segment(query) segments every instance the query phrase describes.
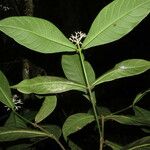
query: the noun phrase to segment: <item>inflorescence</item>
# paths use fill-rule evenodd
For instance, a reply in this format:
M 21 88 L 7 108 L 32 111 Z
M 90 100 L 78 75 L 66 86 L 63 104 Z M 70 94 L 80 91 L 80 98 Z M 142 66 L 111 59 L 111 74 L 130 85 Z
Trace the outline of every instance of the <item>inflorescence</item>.
M 86 37 L 86 34 L 80 31 L 76 32 L 75 32 L 74 36 L 72 33 L 71 35 L 69 39 L 69 40 L 77 45 L 81 45 L 82 43 L 82 39 Z

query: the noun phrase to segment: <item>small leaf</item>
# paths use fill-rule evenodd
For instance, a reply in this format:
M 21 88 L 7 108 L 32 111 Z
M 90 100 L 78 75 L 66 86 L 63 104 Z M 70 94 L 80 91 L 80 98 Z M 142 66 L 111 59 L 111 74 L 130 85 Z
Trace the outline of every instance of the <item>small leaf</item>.
M 146 94 L 150 92 L 150 89 L 146 90 L 145 92 L 141 93 L 139 93 L 136 97 L 133 102 L 133 106 L 141 100 Z
M 44 101 L 40 109 L 35 118 L 35 122 L 38 123 L 42 121 L 43 120 L 52 113 L 55 108 L 57 103 L 57 99 L 56 96 L 46 96 Z
M 12 145 L 6 148 L 8 149 L 5 150 L 36 150 L 32 148 L 34 147 L 30 147 L 32 146 L 32 144 L 16 144 Z
M 98 116 L 102 116 L 100 115 L 106 116 L 111 114 L 111 111 L 106 107 L 100 106 L 102 107 L 96 107 L 97 109 Z M 88 113 L 94 115 L 93 109 L 89 109 Z
M 84 42 L 82 47 L 85 49 L 95 46 L 104 44 L 109 43 L 115 41 L 119 39 L 128 33 L 137 25 L 149 14 L 150 10 L 150 0 L 114 0 L 113 2 L 108 5 L 104 8 L 102 10 L 98 15 L 94 21 Z
M 12 100 L 12 97 L 10 89 L 9 84 L 4 74 L 0 71 L 0 101 L 8 107 L 13 109 L 14 108 L 14 104 Z
M 1 127 L 0 130 L 0 142 L 9 141 L 13 141 L 18 139 L 27 138 L 43 137 L 47 137 L 49 136 L 45 133 L 40 131 L 28 129 L 14 129 Z
M 115 66 L 114 68 L 98 78 L 93 84 L 92 86 L 95 87 L 97 85 L 102 83 L 111 81 L 122 78 L 136 75 L 140 74 L 148 70 L 149 68 L 150 70 L 150 61 L 148 61 L 140 59 L 129 59 L 131 60 L 126 60 L 116 65 Z
M 54 53 L 59 52 L 74 51 L 76 50 L 76 46 L 67 39 L 58 28 L 51 23 L 46 20 L 38 18 L 26 16 L 21 16 L 19 17 L 12 17 L 6 18 L 0 21 L 0 30 L 15 40 L 15 41 L 24 46 L 35 51 L 43 53 Z
M 142 131 L 146 132 L 144 133 L 149 133 L 150 135 L 150 129 L 142 128 Z
M 121 124 L 130 125 L 134 125 L 138 126 L 145 125 L 150 126 L 149 123 L 146 122 L 150 122 L 150 119 L 144 119 L 143 117 L 139 116 L 131 116 L 117 115 L 109 115 L 105 117 L 105 120 L 113 120 Z
M 68 144 L 71 149 L 72 150 L 82 150 L 78 145 L 73 142 L 74 141 L 69 140 Z
M 42 127 L 48 131 L 48 132 L 52 134 L 58 139 L 59 139 L 62 133 L 61 128 L 59 126 L 55 125 L 45 125 L 43 126 L 42 124 Z
M 121 150 L 122 148 L 123 147 L 119 145 L 110 141 L 106 140 L 105 139 L 105 144 L 110 147 L 113 149 L 111 150 Z
M 65 75 L 68 79 L 69 80 L 82 84 L 86 85 L 85 80 L 84 73 L 83 75 L 83 70 L 82 68 L 80 59 L 78 54 L 74 54 L 76 55 L 63 55 L 62 60 L 62 67 L 65 74 Z M 88 62 L 84 60 L 85 68 L 87 72 L 87 76 L 89 80 L 90 83 L 93 83 L 95 80 L 95 75 L 94 71 L 92 67 L 89 63 L 90 62 Z
M 15 88 L 19 91 L 25 94 L 35 93 L 36 94 L 50 94 L 60 93 L 71 90 L 74 90 L 83 91 L 83 93 L 86 89 L 87 88 L 83 85 L 67 80 L 63 78 L 57 77 L 43 76 L 39 76 L 31 79 L 27 79 L 20 82 L 19 84 L 12 86 L 12 88 Z
M 63 130 L 62 128 L 64 138 L 66 139 L 64 140 L 67 140 L 67 136 L 69 136 L 71 134 L 80 130 L 85 126 L 95 120 L 93 115 L 91 115 L 84 113 L 77 113 L 79 114 L 75 114 L 68 117 L 63 126 Z
M 26 128 L 27 127 L 24 121 L 20 118 L 13 112 L 11 112 L 9 117 L 6 122 L 5 121 L 4 127 L 19 128 Z
M 120 150 L 149 150 L 150 146 L 150 136 L 146 136 L 148 137 L 144 137 L 132 143 L 127 145 Z

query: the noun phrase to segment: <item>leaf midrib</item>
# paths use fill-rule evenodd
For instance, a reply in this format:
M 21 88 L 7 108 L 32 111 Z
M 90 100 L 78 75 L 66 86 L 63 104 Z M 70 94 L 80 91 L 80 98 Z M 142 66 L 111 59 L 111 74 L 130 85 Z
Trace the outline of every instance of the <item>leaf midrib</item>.
M 98 33 L 98 34 L 97 34 L 85 45 L 84 45 L 83 49 L 87 47 L 86 46 L 90 44 L 98 35 L 99 37 L 99 33 L 100 35 L 102 33 L 107 29 L 113 24 L 117 21 L 121 19 L 132 11 L 133 11 L 139 7 L 143 5 L 144 5 L 150 1 L 148 1 L 146 2 L 141 4 L 137 6 L 133 9 L 129 11 L 120 17 L 116 19 L 114 19 L 116 20 L 111 23 L 107 25 L 109 26 L 107 26 L 102 30 L 99 32 Z
M 11 107 L 12 105 L 12 103 L 11 103 L 9 98 L 5 93 L 1 87 L 0 86 L 0 90 L 4 96 L 7 100 L 7 102 L 8 102 Z
M 63 43 L 59 42 L 56 41 L 43 36 L 31 31 L 32 30 L 27 30 L 23 28 L 19 27 L 18 28 L 16 27 L 10 26 L 6 26 L 0 25 L 1 27 L 10 28 L 12 29 L 13 27 L 13 29 L 25 31 L 33 34 L 42 38 L 47 39 L 45 40 L 51 41 L 58 44 L 71 48 L 75 50 L 76 50 L 76 48 L 72 46 L 72 47 Z M 65 36 L 64 37 L 67 39 Z M 60 32 L 61 32 L 61 31 L 60 30 Z M 63 34 L 63 33 L 62 32 L 62 34 Z

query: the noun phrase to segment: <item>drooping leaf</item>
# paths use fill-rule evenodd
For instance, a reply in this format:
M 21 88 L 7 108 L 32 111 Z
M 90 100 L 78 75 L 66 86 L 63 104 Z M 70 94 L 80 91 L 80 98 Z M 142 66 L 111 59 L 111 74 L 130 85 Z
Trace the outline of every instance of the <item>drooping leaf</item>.
M 111 111 L 106 107 L 100 106 L 102 107 L 95 107 L 97 108 L 97 112 L 99 116 L 103 115 L 104 116 L 110 115 L 111 113 Z M 88 113 L 94 115 L 93 109 L 89 109 Z
M 27 127 L 25 122 L 20 118 L 13 112 L 11 112 L 9 117 L 6 122 L 5 121 L 4 127 L 19 128 L 26 128 Z
M 112 42 L 119 39 L 125 35 L 129 32 L 139 23 L 149 14 L 150 10 L 150 0 L 114 0 L 113 2 L 108 5 L 104 8 L 100 12 L 94 21 L 84 42 L 82 47 L 85 49 L 95 46 L 104 44 Z
M 14 129 L 2 127 L 0 129 L 0 142 L 9 141 L 13 141 L 19 139 L 28 138 L 43 137 L 47 137 L 49 136 L 45 133 L 40 131 L 28 129 Z
M 20 82 L 19 84 L 12 86 L 12 88 L 16 88 L 19 91 L 26 94 L 34 93 L 39 94 L 50 94 L 61 93 L 66 91 L 73 90 L 85 91 L 86 87 L 83 85 L 67 80 L 63 78 L 57 77 L 44 76 L 41 76 L 30 79 L 27 79 Z
M 110 147 L 113 149 L 111 150 L 121 150 L 122 148 L 123 147 L 113 142 L 106 140 L 105 139 L 105 144 Z
M 85 80 L 84 73 L 83 75 L 83 70 L 82 68 L 80 59 L 78 54 L 74 54 L 76 55 L 63 55 L 62 60 L 62 67 L 66 77 L 70 80 L 79 83 L 86 85 Z M 86 68 L 87 75 L 89 82 L 89 83 L 93 83 L 95 80 L 95 74 L 93 69 L 89 62 L 88 62 L 84 60 L 85 70 Z
M 142 119 L 138 121 L 142 121 L 140 122 L 144 124 L 143 125 L 147 126 L 145 125 L 150 126 L 150 111 L 139 107 L 138 106 L 134 106 L 134 109 L 135 115 L 137 118 L 141 118 Z
M 150 146 L 150 136 L 146 136 L 148 137 L 144 137 L 134 142 L 127 145 L 120 150 L 149 150 Z
M 48 131 L 48 132 L 52 134 L 58 139 L 59 139 L 62 133 L 61 128 L 59 126 L 55 125 L 42 125 L 42 127 Z
M 80 130 L 85 126 L 93 121 L 94 121 L 94 116 L 89 114 L 83 113 L 77 113 L 79 114 L 75 114 L 68 117 L 64 124 L 62 129 L 63 133 L 64 139 L 67 140 L 67 136 L 69 136 L 71 134 Z
M 145 92 L 141 93 L 139 93 L 136 97 L 133 102 L 133 106 L 141 100 L 146 94 L 150 92 L 150 89 L 146 90 Z
M 76 47 L 76 46 L 67 39 L 58 28 L 51 23 L 46 20 L 38 18 L 26 16 L 22 16 L 20 17 L 12 17 L 6 18 L 0 21 L 0 30 L 15 40 L 15 41 L 24 46 L 35 51 L 43 53 L 52 53 L 68 51 L 75 51 Z
M 6 150 L 34 150 L 36 149 L 32 147 L 31 148 L 32 144 L 15 144 L 13 145 L 12 145 L 6 148 Z
M 142 131 L 146 132 L 144 133 L 149 133 L 150 135 L 150 129 L 142 128 Z
M 10 108 L 14 108 L 14 104 L 12 100 L 12 97 L 10 89 L 9 84 L 4 74 L 0 71 L 0 101 L 8 107 Z
M 116 65 L 115 66 L 113 69 L 107 72 L 103 75 L 101 76 L 97 79 L 96 80 L 93 84 L 92 86 L 94 87 L 95 86 L 102 83 L 111 81 L 121 78 L 137 75 L 142 73 L 148 70 L 149 68 L 150 70 L 150 61 L 139 59 L 129 59 L 131 60 L 126 60 Z
M 42 121 L 43 120 L 52 113 L 55 108 L 57 103 L 57 99 L 56 96 L 46 96 L 44 101 L 42 105 L 35 118 L 35 122 L 38 123 Z
M 71 149 L 72 150 L 82 150 L 78 145 L 73 142 L 74 141 L 69 140 L 68 144 Z

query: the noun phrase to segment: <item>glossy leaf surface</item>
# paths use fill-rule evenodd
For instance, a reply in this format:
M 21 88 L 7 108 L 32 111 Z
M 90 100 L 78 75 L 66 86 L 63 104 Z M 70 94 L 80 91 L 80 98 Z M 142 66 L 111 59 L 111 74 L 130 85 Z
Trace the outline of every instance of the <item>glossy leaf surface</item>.
M 104 44 L 112 42 L 119 39 L 125 35 L 129 32 L 138 24 L 149 14 L 150 10 L 150 0 L 114 0 L 113 2 L 108 5 L 104 8 L 100 12 L 94 21 L 84 42 L 82 47 L 85 49 L 95 46 Z
M 96 80 L 93 84 L 93 87 L 99 84 L 106 82 L 115 80 L 121 78 L 137 75 L 142 73 L 148 70 L 149 68 L 150 70 L 150 61 L 139 59 L 129 59 L 131 60 L 126 60 L 116 65 L 115 66 L 113 69 L 107 72 L 103 75 L 101 76 L 97 79 Z
M 11 17 L 4 19 L 0 21 L 0 30 L 15 40 L 15 41 L 24 46 L 35 51 L 43 53 L 52 53 L 68 51 L 75 51 L 76 47 L 76 46 L 67 39 L 58 28 L 51 23 L 46 20 L 38 18 L 26 16 L 22 16 L 20 17 Z
M 47 134 L 44 133 L 40 131 L 35 130 L 21 129 L 13 129 L 5 128 L 1 127 L 0 130 L 0 140 L 1 142 L 4 141 L 2 142 L 7 141 L 13 141 L 18 139 L 27 138 L 43 137 L 48 137 Z
M 39 94 L 48 94 L 53 93 L 51 94 L 66 92 L 64 91 L 74 90 L 85 91 L 86 87 L 80 84 L 75 83 L 71 81 L 67 80 L 63 78 L 57 77 L 44 76 L 41 76 L 30 79 L 27 79 L 20 82 L 19 84 L 12 86 L 12 88 L 16 88 L 19 91 L 26 94 L 34 93 Z

